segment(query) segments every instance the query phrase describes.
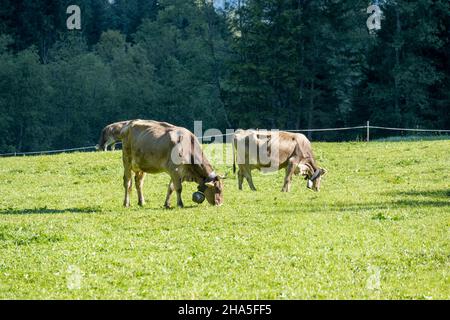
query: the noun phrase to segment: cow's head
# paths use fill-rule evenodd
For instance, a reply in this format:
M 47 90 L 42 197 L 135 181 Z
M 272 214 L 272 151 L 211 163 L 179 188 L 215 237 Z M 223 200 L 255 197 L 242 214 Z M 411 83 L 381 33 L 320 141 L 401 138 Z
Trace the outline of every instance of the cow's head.
M 306 163 L 307 164 L 299 164 L 296 173 L 299 173 L 306 178 L 304 179 L 307 180 L 307 187 L 317 192 L 320 191 L 321 178 L 328 172 L 326 170 L 322 168 L 314 169 L 310 164 Z
M 223 204 L 223 192 L 224 186 L 223 181 L 223 177 L 215 175 L 214 177 L 207 178 L 203 183 L 198 186 L 199 192 L 203 193 L 207 201 L 212 205 L 219 206 Z
M 103 129 L 101 133 L 99 141 L 97 145 L 96 146 L 96 150 L 99 151 L 106 151 L 107 149 L 107 143 L 105 135 L 105 129 Z
M 113 136 L 107 136 L 106 134 L 102 133 L 102 135 L 100 139 L 98 144 L 96 146 L 96 150 L 99 151 L 107 151 L 109 146 L 115 145 L 113 144 L 117 142 L 116 141 Z

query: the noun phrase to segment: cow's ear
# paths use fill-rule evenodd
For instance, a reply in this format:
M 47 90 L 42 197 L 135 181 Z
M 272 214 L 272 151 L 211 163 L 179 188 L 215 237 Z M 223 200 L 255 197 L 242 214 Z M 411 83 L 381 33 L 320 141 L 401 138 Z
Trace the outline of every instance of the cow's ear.
M 320 169 L 321 173 L 321 177 L 322 176 L 326 175 L 328 171 L 326 169 L 322 168 Z

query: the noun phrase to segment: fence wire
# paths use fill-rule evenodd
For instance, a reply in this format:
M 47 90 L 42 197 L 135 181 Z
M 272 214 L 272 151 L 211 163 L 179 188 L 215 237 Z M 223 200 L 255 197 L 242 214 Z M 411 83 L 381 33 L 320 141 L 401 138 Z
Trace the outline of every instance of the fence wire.
M 450 133 L 450 130 L 446 129 L 431 129 L 409 128 L 401 128 L 389 127 L 366 125 L 360 126 L 345 127 L 335 128 L 329 128 L 307 129 L 298 129 L 278 130 L 276 131 L 297 132 L 317 132 L 338 131 L 342 131 L 360 129 L 367 129 L 365 130 L 375 129 L 393 131 L 421 132 Z M 29 156 L 27 155 L 42 155 L 71 152 L 80 151 L 95 150 L 97 146 L 86 146 L 88 147 L 71 148 L 67 149 L 51 150 L 42 151 L 24 152 L 13 152 L 0 154 L 0 157 Z M 208 139 L 233 135 L 235 133 L 227 133 L 225 134 L 197 137 L 203 139 Z M 264 131 L 270 131 L 269 129 Z
M 408 128 L 397 128 L 389 127 L 373 126 L 369 126 L 369 129 L 377 129 L 395 131 L 406 131 L 425 132 L 431 132 L 446 133 L 450 133 L 450 130 L 438 129 L 422 129 L 416 128 L 418 129 Z M 367 128 L 367 126 L 364 126 L 364 128 Z

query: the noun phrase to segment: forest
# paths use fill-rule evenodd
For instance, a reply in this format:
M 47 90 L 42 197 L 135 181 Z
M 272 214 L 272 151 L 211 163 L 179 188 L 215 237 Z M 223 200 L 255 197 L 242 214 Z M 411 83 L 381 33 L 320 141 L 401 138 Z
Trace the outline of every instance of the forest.
M 450 129 L 450 45 L 449 41 L 450 5 L 449 0 L 379 1 L 383 16 L 380 30 L 369 31 L 366 24 L 369 15 L 366 11 L 371 1 L 349 0 L 249 0 L 235 1 L 220 7 L 207 0 L 0 0 L 0 152 L 20 152 L 94 145 L 103 126 L 116 121 L 139 118 L 161 120 L 192 129 L 195 120 L 203 120 L 203 128 L 260 128 L 295 129 L 351 126 L 364 124 L 369 120 L 376 125 L 417 128 Z M 67 30 L 68 5 L 78 5 L 81 10 L 81 30 Z M 357 132 L 339 133 L 312 134 L 313 140 L 349 140 L 357 138 Z

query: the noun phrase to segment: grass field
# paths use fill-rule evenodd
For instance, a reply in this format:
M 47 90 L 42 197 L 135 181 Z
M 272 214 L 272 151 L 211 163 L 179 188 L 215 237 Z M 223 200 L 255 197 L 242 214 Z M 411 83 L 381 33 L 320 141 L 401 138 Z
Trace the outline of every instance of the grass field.
M 194 204 L 190 198 L 196 187 L 192 184 L 185 184 L 183 194 L 186 209 L 162 209 L 168 181 L 168 175 L 147 176 L 145 187 L 147 206 L 138 208 L 135 190 L 132 196 L 132 209 L 122 209 L 122 169 L 121 152 L 64 154 L 51 156 L 8 158 L 0 159 L 0 299 L 88 299 L 92 298 L 163 299 L 232 299 L 337 299 L 450 299 L 450 140 L 418 142 L 328 143 L 312 143 L 318 160 L 329 172 L 323 181 L 320 194 L 306 190 L 304 179 L 295 178 L 291 194 L 280 193 L 284 172 L 277 175 L 253 174 L 258 192 L 251 192 L 245 183 L 243 192 L 238 191 L 236 178 L 232 175 L 226 180 L 225 203 L 220 208 Z M 229 166 L 220 166 L 215 170 L 221 173 L 229 170 Z

